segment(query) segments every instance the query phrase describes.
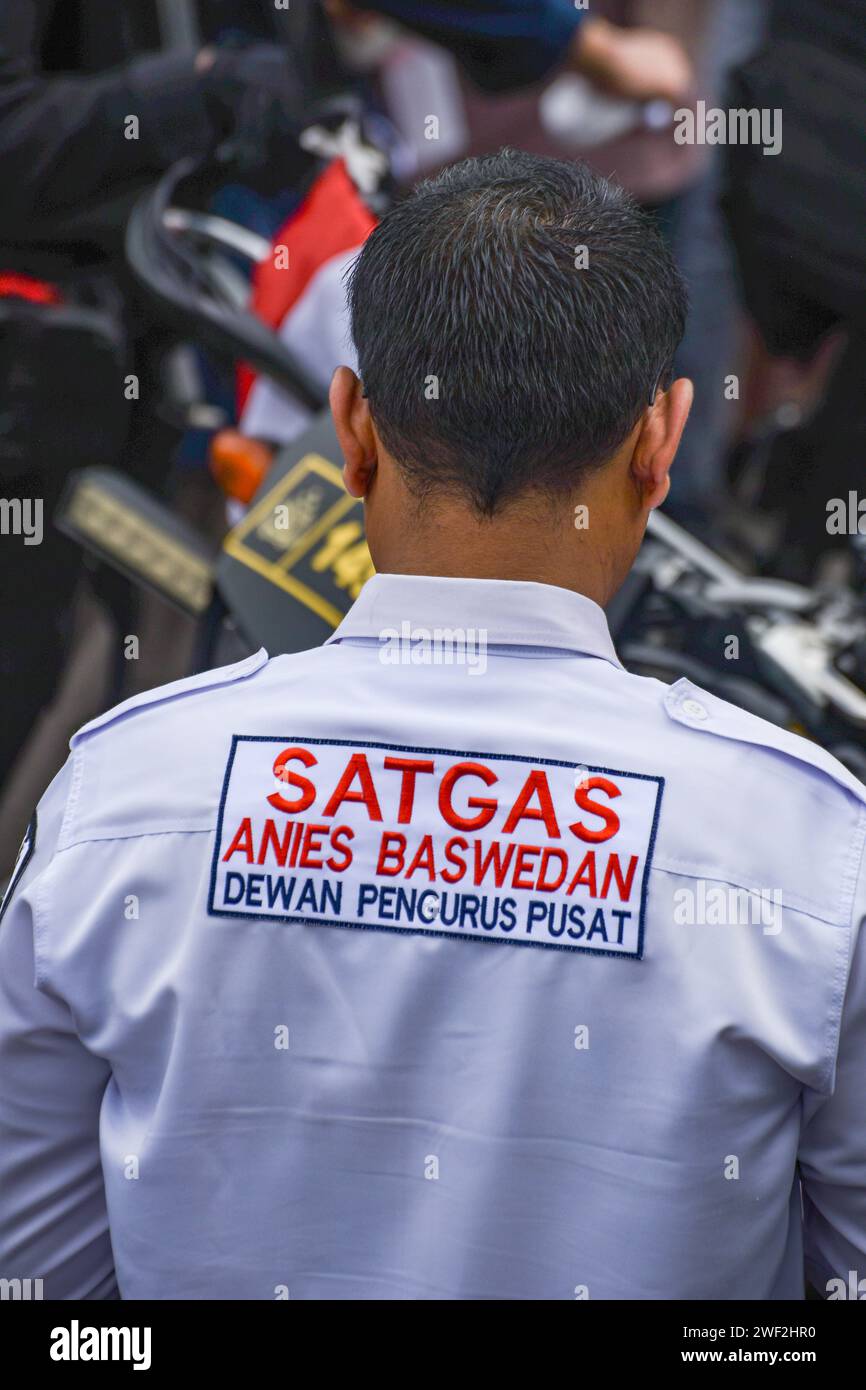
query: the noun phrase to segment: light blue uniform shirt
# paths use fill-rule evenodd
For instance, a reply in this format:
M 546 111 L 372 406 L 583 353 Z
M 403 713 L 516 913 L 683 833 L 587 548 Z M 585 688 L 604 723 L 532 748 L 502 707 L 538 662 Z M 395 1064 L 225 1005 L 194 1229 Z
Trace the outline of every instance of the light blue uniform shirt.
M 602 611 L 586 597 L 532 583 L 376 576 L 324 648 L 268 661 L 265 654 L 134 698 L 84 728 L 39 807 L 33 849 L 14 881 L 0 930 L 0 1276 L 43 1280 L 45 1297 L 236 1299 L 801 1299 L 804 1263 L 815 1286 L 866 1275 L 866 952 L 857 934 L 866 913 L 866 790 L 824 751 L 681 681 L 671 687 L 626 673 L 617 660 Z

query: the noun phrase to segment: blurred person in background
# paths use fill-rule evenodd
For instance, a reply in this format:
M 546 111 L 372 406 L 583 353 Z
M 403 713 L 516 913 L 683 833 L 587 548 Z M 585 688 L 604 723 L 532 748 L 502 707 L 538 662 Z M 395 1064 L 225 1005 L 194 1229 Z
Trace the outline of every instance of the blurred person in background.
M 754 144 L 727 147 L 725 205 L 734 240 L 745 299 L 765 352 L 757 368 L 771 404 L 775 384 L 775 411 L 765 411 L 760 456 L 763 473 L 760 500 L 765 510 L 781 518 L 781 531 L 764 561 L 772 573 L 805 584 L 850 570 L 854 546 L 863 546 L 866 535 L 866 498 L 862 484 L 866 425 L 866 260 L 862 232 L 866 211 L 866 177 L 863 162 L 863 114 L 866 109 L 866 30 L 862 0 L 827 0 L 818 6 L 799 0 L 772 0 L 767 46 L 734 74 L 727 100 L 731 106 L 784 111 L 784 139 L 780 155 L 766 160 Z
M 685 334 L 677 354 L 676 370 L 695 381 L 695 402 L 684 435 L 667 509 L 668 513 L 702 538 L 718 544 L 723 537 L 719 526 L 720 510 L 727 505 L 726 460 L 740 420 L 740 406 L 726 388 L 726 382 L 742 371 L 743 310 L 731 241 L 719 203 L 725 152 L 722 147 L 678 145 L 674 147 L 697 155 L 693 175 L 671 209 L 670 236 L 675 258 L 689 288 L 690 305 Z M 764 0 L 713 0 L 703 5 L 704 23 L 696 54 L 696 93 L 710 108 L 721 105 L 732 67 L 750 56 L 761 41 L 766 18 Z
M 475 0 L 468 4 L 453 0 L 367 0 L 353 5 L 346 0 L 324 0 L 333 18 L 350 21 L 372 11 L 396 20 L 429 39 L 457 53 L 463 67 L 477 85 L 488 91 L 508 91 L 540 80 L 561 66 L 580 71 L 604 88 L 637 100 L 658 97 L 677 99 L 686 94 L 692 76 L 688 58 L 679 40 L 649 24 L 627 29 L 566 0 Z
M 674 140 L 674 110 L 702 99 L 710 106 L 719 104 L 731 67 L 747 58 L 759 43 L 765 23 L 765 0 L 593 0 L 592 19 L 639 46 L 649 27 L 684 54 L 690 76 L 688 89 L 657 83 L 591 83 L 579 64 L 544 72 L 536 67 L 532 84 L 504 90 L 450 81 L 449 110 L 434 141 L 422 129 L 423 111 L 441 109 L 450 80 L 440 61 L 435 74 L 433 50 L 413 55 L 409 42 L 386 47 L 380 75 L 389 111 L 410 141 L 425 174 L 459 157 L 494 152 L 506 144 L 540 154 L 573 154 L 604 175 L 614 177 L 655 215 L 674 252 L 689 289 L 690 309 L 677 369 L 695 382 L 696 396 L 666 511 L 710 540 L 716 535 L 720 502 L 725 494 L 725 463 L 732 435 L 739 426 L 740 406 L 725 395 L 725 378 L 741 369 L 742 312 L 730 240 L 719 205 L 723 149 L 714 146 L 679 143 Z M 434 106 L 431 92 L 438 87 L 440 94 Z M 648 64 L 644 78 L 658 70 Z

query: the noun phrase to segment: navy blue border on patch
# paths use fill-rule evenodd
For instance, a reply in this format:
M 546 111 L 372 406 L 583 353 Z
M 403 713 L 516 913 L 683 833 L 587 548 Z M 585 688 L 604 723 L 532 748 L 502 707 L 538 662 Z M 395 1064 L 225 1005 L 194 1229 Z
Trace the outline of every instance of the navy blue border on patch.
M 596 766 L 578 761 L 555 760 L 531 756 L 402 745 L 362 740 L 317 738 L 298 735 L 240 735 L 234 734 L 227 763 L 221 792 L 210 881 L 207 911 L 210 916 L 277 923 L 294 923 L 310 927 L 333 927 L 358 930 L 369 930 L 420 936 L 553 950 L 562 950 L 629 960 L 641 960 L 643 955 L 646 905 L 650 871 L 656 838 L 665 781 L 664 777 Z M 228 911 L 215 909 L 214 902 L 225 807 L 237 745 L 244 742 L 263 742 L 290 745 L 313 745 L 419 754 L 435 753 L 448 757 L 485 759 L 564 768 L 585 768 L 588 772 L 657 783 L 657 793 L 641 886 L 638 944 L 636 953 L 557 942 L 530 941 L 416 928 L 324 919 L 306 916 Z

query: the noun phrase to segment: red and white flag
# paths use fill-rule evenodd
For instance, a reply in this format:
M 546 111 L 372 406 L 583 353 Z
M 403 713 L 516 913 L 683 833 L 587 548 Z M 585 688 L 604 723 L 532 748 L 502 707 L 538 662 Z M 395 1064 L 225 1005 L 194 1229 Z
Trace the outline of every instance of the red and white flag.
M 342 158 L 336 158 L 319 175 L 306 197 L 275 236 L 272 255 L 260 264 L 254 276 L 251 310 L 276 332 L 326 389 L 336 366 L 343 364 L 356 368 L 356 356 L 350 335 L 346 296 L 345 275 L 377 220 L 362 200 Z M 311 412 L 264 376 L 258 377 L 244 365 L 238 372 L 238 403 L 241 429 L 245 435 L 278 443 L 287 442 L 302 432 L 311 419 Z

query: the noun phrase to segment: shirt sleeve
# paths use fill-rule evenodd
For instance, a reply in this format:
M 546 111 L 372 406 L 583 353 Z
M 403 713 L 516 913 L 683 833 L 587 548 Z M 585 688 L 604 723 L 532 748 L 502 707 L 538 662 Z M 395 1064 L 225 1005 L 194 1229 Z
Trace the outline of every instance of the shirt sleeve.
M 808 1095 L 805 1100 L 799 1159 L 803 1190 L 806 1277 L 822 1296 L 833 1296 L 832 1280 L 842 1280 L 846 1291 L 842 1296 L 851 1297 L 849 1286 L 852 1271 L 856 1280 L 866 1279 L 866 864 L 862 865 L 855 901 L 854 934 L 850 966 L 840 1020 L 834 1089 L 829 1096 Z
M 385 14 L 455 53 L 474 81 L 483 88 L 502 91 L 539 81 L 563 61 L 575 31 L 585 14 L 567 0 L 474 0 L 469 5 L 457 0 L 423 0 L 422 4 L 407 0 L 364 0 L 364 8 Z
M 99 1148 L 99 1111 L 110 1073 L 107 1063 L 86 1050 L 77 1033 L 74 1020 L 65 1002 L 37 986 L 34 904 L 41 881 L 51 864 L 62 821 L 71 773 L 71 759 L 48 789 L 31 824 L 32 844 L 25 843 L 0 916 L 0 1279 L 41 1281 L 44 1299 L 100 1299 L 117 1297 Z

